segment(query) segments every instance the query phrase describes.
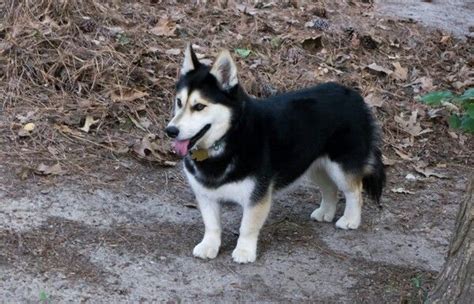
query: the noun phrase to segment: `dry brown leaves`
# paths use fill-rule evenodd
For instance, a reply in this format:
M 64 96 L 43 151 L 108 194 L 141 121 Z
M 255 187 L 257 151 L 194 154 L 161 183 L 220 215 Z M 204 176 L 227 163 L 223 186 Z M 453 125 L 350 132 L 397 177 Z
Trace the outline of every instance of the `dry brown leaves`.
M 175 22 L 167 18 L 162 18 L 164 19 L 160 19 L 156 26 L 150 29 L 149 31 L 153 34 L 159 36 L 172 37 L 176 36 L 177 32 L 177 26 Z
M 210 1 L 207 5 L 196 6 L 175 1 L 129 2 L 86 0 L 71 1 L 51 0 L 26 1 L 12 0 L 7 7 L 5 22 L 0 25 L 0 37 L 5 37 L 0 43 L 0 89 L 6 124 L 0 131 L 10 136 L 12 129 L 16 138 L 11 147 L 20 153 L 26 148 L 51 158 L 51 164 L 64 152 L 56 146 L 74 146 L 74 153 L 97 157 L 97 152 L 132 155 L 166 165 L 174 160 L 162 132 L 170 113 L 176 79 L 183 49 L 187 42 L 193 42 L 201 60 L 209 64 L 221 48 L 251 50 L 249 57 L 237 58 L 241 79 L 252 96 L 267 96 L 278 92 L 305 87 L 324 81 L 337 81 L 360 90 L 382 123 L 385 143 L 385 162 L 396 168 L 400 163 L 413 162 L 427 150 L 438 151 L 441 139 L 449 142 L 448 149 L 455 151 L 454 155 L 464 155 L 471 146 L 465 135 L 447 133 L 447 124 L 440 116 L 418 107 L 414 96 L 440 88 L 464 89 L 472 85 L 473 74 L 468 45 L 447 35 L 434 32 L 428 35 L 417 24 L 374 18 L 369 6 L 356 1 L 354 6 L 339 2 L 290 1 L 262 3 L 231 1 L 225 4 Z M 352 29 L 347 27 L 346 20 L 351 20 Z M 436 153 L 431 153 L 429 158 L 436 158 Z
M 152 134 L 148 134 L 141 139 L 136 141 L 133 145 L 133 150 L 139 158 L 145 159 L 150 161 L 154 161 L 158 160 L 162 165 L 167 166 L 173 166 L 177 163 L 174 161 L 167 160 L 166 156 L 168 152 L 164 150 L 163 145 L 158 142 L 156 136 Z
M 432 132 L 432 129 L 423 129 L 421 126 L 420 122 L 417 120 L 418 116 L 418 111 L 414 110 L 411 114 L 408 119 L 406 119 L 404 117 L 402 112 L 400 116 L 395 116 L 395 121 L 398 123 L 402 130 L 414 137 L 416 137 L 427 133 Z
M 64 171 L 59 163 L 57 163 L 53 165 L 46 165 L 42 163 L 38 165 L 39 166 L 35 169 L 35 173 L 41 175 L 60 175 L 65 174 L 65 171 Z
M 408 74 L 408 70 L 407 68 L 403 68 L 399 62 L 392 63 L 392 64 L 395 70 L 394 71 L 392 75 L 392 77 L 393 77 L 398 80 L 403 81 L 407 80 Z

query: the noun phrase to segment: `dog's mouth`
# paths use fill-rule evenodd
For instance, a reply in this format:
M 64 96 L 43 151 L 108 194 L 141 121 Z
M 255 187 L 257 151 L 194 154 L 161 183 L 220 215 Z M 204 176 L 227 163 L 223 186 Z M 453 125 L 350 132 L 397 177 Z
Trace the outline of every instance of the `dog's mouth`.
M 174 149 L 177 154 L 181 156 L 185 156 L 188 152 L 196 144 L 199 139 L 201 139 L 210 128 L 212 124 L 207 124 L 195 135 L 192 138 L 184 140 L 175 140 L 174 143 Z

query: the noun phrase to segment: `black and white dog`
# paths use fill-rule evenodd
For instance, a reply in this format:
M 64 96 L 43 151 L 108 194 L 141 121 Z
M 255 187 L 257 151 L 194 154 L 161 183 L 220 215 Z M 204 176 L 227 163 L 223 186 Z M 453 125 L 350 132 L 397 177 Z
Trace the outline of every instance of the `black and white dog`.
M 249 97 L 239 84 L 236 66 L 228 51 L 222 51 L 212 67 L 201 64 L 189 44 L 185 51 L 185 57 L 177 87 L 174 116 L 166 129 L 167 135 L 173 138 L 175 151 L 184 158 L 184 170 L 198 202 L 205 226 L 204 238 L 193 250 L 194 256 L 202 258 L 215 258 L 221 244 L 220 204 L 224 201 L 233 201 L 243 206 L 243 214 L 237 246 L 232 254 L 233 260 L 240 263 L 255 262 L 258 236 L 269 212 L 273 193 L 297 181 L 300 177 L 307 176 L 320 187 L 322 198 L 320 206 L 311 214 L 311 218 L 320 221 L 332 222 L 336 213 L 337 191 L 343 191 L 346 205 L 343 216 L 337 220 L 336 226 L 343 229 L 357 229 L 361 222 L 362 189 L 377 202 L 380 198 L 385 180 L 377 128 L 372 115 L 361 96 L 354 91 L 336 83 L 328 83 L 302 90 L 283 94 L 260 100 Z

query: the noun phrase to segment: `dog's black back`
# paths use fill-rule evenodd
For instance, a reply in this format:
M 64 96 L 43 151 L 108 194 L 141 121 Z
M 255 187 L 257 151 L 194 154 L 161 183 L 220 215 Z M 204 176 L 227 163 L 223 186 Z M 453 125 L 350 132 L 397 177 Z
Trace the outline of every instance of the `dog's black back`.
M 363 178 L 366 191 L 375 199 L 379 199 L 385 178 L 378 142 L 378 132 L 372 116 L 363 99 L 357 92 L 336 83 L 326 83 L 307 89 L 283 94 L 259 100 L 248 97 L 238 85 L 228 92 L 220 90 L 212 76 L 205 71 L 197 71 L 185 81 L 188 87 L 197 87 L 211 99 L 232 108 L 233 119 L 231 128 L 224 138 L 225 150 L 222 155 L 199 162 L 187 157 L 185 161 L 186 168 L 193 174 L 196 167 L 200 173 L 196 178 L 204 185 L 211 188 L 217 188 L 223 184 L 254 176 L 258 185 L 254 195 L 257 200 L 272 182 L 275 189 L 279 189 L 288 185 L 304 174 L 315 160 L 324 156 L 341 165 L 345 172 Z M 226 171 L 225 180 L 221 178 Z M 230 164 L 233 170 L 228 172 Z M 367 166 L 372 167 L 367 173 Z

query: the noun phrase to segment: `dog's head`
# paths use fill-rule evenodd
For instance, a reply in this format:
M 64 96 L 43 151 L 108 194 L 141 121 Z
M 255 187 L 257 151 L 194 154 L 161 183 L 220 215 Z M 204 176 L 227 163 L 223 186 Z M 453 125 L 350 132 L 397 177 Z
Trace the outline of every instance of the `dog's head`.
M 168 136 L 174 139 L 174 148 L 179 155 L 184 156 L 194 147 L 198 147 L 202 149 L 208 149 L 228 132 L 231 126 L 236 101 L 234 96 L 238 88 L 237 68 L 228 51 L 221 52 L 212 67 L 201 64 L 189 43 L 185 51 L 185 55 L 177 86 L 177 92 L 174 104 L 174 115 L 165 130 Z

